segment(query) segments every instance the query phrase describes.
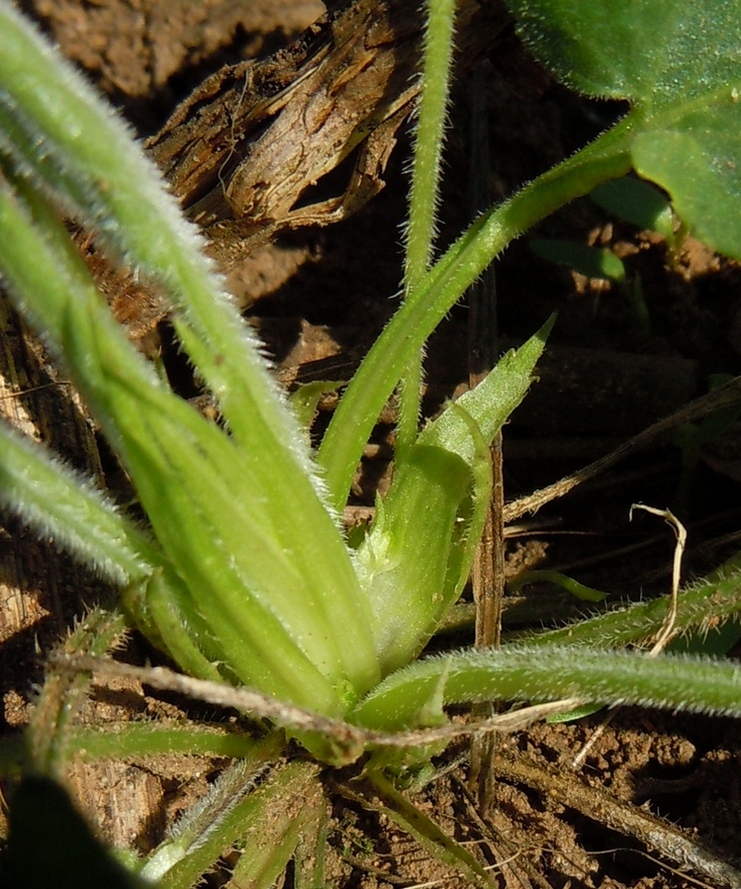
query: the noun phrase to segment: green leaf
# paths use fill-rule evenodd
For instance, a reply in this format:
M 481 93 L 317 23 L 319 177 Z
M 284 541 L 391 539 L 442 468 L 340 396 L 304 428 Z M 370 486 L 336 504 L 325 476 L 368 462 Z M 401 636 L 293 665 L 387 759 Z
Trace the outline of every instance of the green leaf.
M 655 231 L 664 236 L 671 245 L 674 238 L 674 218 L 670 202 L 666 198 L 658 189 L 649 183 L 631 176 L 626 176 L 606 182 L 592 191 L 589 197 L 598 205 L 609 212 L 645 230 Z
M 595 647 L 617 647 L 645 642 L 657 634 L 665 621 L 669 606 L 668 595 L 648 601 L 639 602 L 558 628 L 531 635 L 527 640 L 529 645 L 575 645 Z M 714 634 L 717 624 L 741 612 L 741 554 L 736 554 L 712 573 L 680 591 L 675 630 L 682 633 L 697 629 L 706 634 Z M 709 602 L 712 602 L 712 616 L 709 616 Z
M 517 350 L 510 350 L 498 361 L 496 366 L 479 385 L 463 394 L 455 403 L 457 410 L 447 410 L 421 432 L 418 440 L 419 444 L 441 447 L 459 456 L 470 466 L 474 465 L 476 454 L 476 446 L 466 415 L 475 422 L 485 441 L 490 442 L 522 400 L 532 382 L 536 364 L 542 353 L 555 320 L 554 315 L 538 331 Z
M 300 428 L 280 397 L 246 325 L 223 295 L 195 236 L 120 123 L 94 97 L 79 77 L 59 59 L 16 13 L 0 5 L 0 142 L 12 157 L 8 179 L 16 185 L 16 194 L 3 187 L 1 264 L 24 311 L 49 338 L 132 477 L 160 544 L 193 596 L 183 615 L 187 622 L 211 627 L 204 647 L 221 646 L 225 674 L 319 709 L 338 709 L 349 684 L 365 692 L 379 677 L 368 612 L 335 517 L 327 508 Z M 215 391 L 231 429 L 228 437 L 169 394 L 115 326 L 53 210 L 20 179 L 20 173 L 90 218 L 135 264 L 161 277 L 184 313 L 175 323 L 186 347 Z M 346 628 L 342 646 L 335 636 L 336 625 Z
M 288 485 L 294 492 L 310 484 L 321 490 L 297 422 L 283 404 L 275 381 L 270 377 L 254 334 L 239 316 L 231 299 L 223 292 L 223 282 L 202 250 L 203 242 L 195 226 L 186 221 L 155 166 L 145 157 L 120 119 L 101 103 L 82 77 L 13 9 L 2 3 L 0 17 L 0 146 L 31 181 L 93 226 L 103 241 L 138 270 L 161 281 L 177 311 L 173 320 L 185 348 L 214 393 L 233 436 L 251 453 L 259 453 L 268 441 L 275 458 L 265 470 L 277 479 L 293 479 Z
M 427 18 L 425 31 L 424 64 L 421 80 L 421 91 L 418 108 L 409 205 L 409 221 L 407 233 L 405 283 L 407 289 L 417 284 L 428 270 L 431 258 L 436 227 L 439 177 L 440 171 L 454 42 L 455 0 L 431 0 L 427 4 Z
M 467 579 L 476 546 L 481 533 L 491 485 L 489 443 L 525 395 L 533 379 L 533 372 L 551 326 L 550 322 L 518 350 L 509 352 L 476 388 L 464 394 L 421 432 L 417 441 L 397 469 L 387 497 L 378 504 L 376 521 L 356 553 L 355 563 L 361 584 L 369 599 L 374 617 L 375 642 L 384 675 L 418 655 L 460 594 Z
M 657 182 L 671 194 L 675 211 L 697 236 L 718 251 L 737 258 L 741 257 L 741 215 L 738 211 L 741 195 L 741 72 L 730 68 L 725 75 L 733 84 L 724 86 L 694 105 L 682 105 L 673 113 L 661 113 L 647 122 L 645 130 L 636 134 L 632 150 L 635 168 L 640 175 Z
M 317 458 L 324 469 L 331 502 L 337 508 L 344 504 L 362 449 L 383 407 L 416 350 L 420 348 L 447 312 L 504 247 L 538 221 L 576 197 L 588 193 L 600 183 L 627 173 L 630 167 L 628 152 L 630 129 L 622 123 L 594 143 L 527 185 L 513 198 L 483 215 L 464 233 L 411 292 L 369 352 L 344 394 L 321 444 Z
M 23 520 L 53 538 L 56 543 L 84 561 L 102 575 L 119 584 L 143 582 L 164 557 L 150 538 L 122 514 L 90 481 L 63 464 L 59 459 L 27 437 L 16 433 L 4 423 L 0 423 L 0 500 L 8 507 L 18 509 Z
M 289 685 L 310 695 L 311 676 L 322 674 L 331 685 L 353 684 L 364 691 L 378 676 L 366 609 L 336 519 L 326 508 L 301 431 L 279 395 L 246 325 L 223 295 L 194 235 L 120 123 L 94 97 L 79 77 L 58 59 L 17 14 L 0 5 L 0 138 L 23 173 L 43 181 L 62 201 L 76 205 L 138 265 L 161 276 L 186 315 L 175 322 L 186 347 L 214 389 L 230 425 L 231 438 L 203 423 L 190 408 L 172 399 L 102 311 L 101 300 L 50 209 L 16 179 L 39 229 L 28 228 L 22 209 L 7 195 L 2 263 L 28 314 L 46 331 L 133 478 L 160 541 L 185 581 L 211 612 L 212 630 L 227 651 L 226 663 L 247 682 L 283 672 L 289 682 L 273 686 L 272 693 L 283 694 Z M 284 641 L 276 648 L 258 627 L 245 599 L 262 599 L 264 619 Z M 335 625 L 343 625 L 350 637 L 343 648 L 334 638 Z M 250 655 L 242 640 L 250 625 L 257 650 Z M 326 687 L 323 700 L 303 701 L 320 709 L 329 703 Z M 289 651 L 304 650 L 292 669 Z M 40 261 L 28 269 L 27 257 L 38 253 Z
M 414 726 L 415 716 L 442 676 L 446 675 L 445 704 L 470 703 L 494 700 L 528 700 L 534 702 L 574 698 L 613 704 L 619 703 L 736 716 L 741 716 L 741 667 L 732 662 L 685 656 L 664 656 L 652 658 L 633 652 L 618 652 L 590 649 L 572 645 L 552 646 L 509 645 L 497 650 L 487 649 L 470 650 L 420 661 L 390 676 L 356 708 L 352 720 L 369 728 L 404 729 Z
M 426 851 L 430 855 L 459 872 L 465 880 L 466 884 L 475 887 L 490 887 L 494 885 L 487 870 L 467 848 L 452 837 L 447 829 L 445 829 L 420 808 L 414 805 L 378 770 L 372 770 L 369 775 L 369 779 L 379 794 L 380 802 L 373 807 L 414 837 Z
M 656 108 L 701 97 L 725 82 L 740 60 L 738 34 L 738 6 L 735 0 L 706 0 L 700 4 L 678 0 L 592 0 L 588 3 L 575 3 L 571 0 L 508 0 L 508 5 L 519 19 L 519 29 L 536 54 L 562 82 L 588 95 L 624 99 Z
M 322 506 L 306 475 L 293 466 L 297 488 L 303 487 L 308 500 L 303 513 L 292 505 L 309 527 L 304 534 L 286 517 L 292 492 L 285 478 L 276 486 L 269 460 L 257 464 L 236 442 L 164 388 L 114 322 L 79 258 L 69 252 L 67 236 L 44 203 L 29 195 L 31 213 L 6 187 L 0 187 L 0 230 L 4 244 L 0 263 L 15 296 L 20 296 L 23 309 L 63 357 L 65 365 L 129 470 L 160 545 L 192 594 L 191 607 L 196 625 L 205 622 L 222 649 L 226 675 L 275 695 L 321 710 L 341 710 L 338 690 L 347 679 L 360 689 L 371 687 L 377 675 L 377 663 L 362 599 L 347 551 L 331 516 Z M 350 649 L 342 647 L 332 628 L 338 624 L 357 634 Z M 261 450 L 278 459 L 265 442 Z
M 566 266 L 587 277 L 607 279 L 625 285 L 625 270 L 623 262 L 609 249 L 588 246 L 575 241 L 556 239 L 533 238 L 530 242 L 530 248 L 534 254 L 548 261 Z
M 296 779 L 301 777 L 305 767 L 295 769 L 294 784 L 290 786 L 290 792 L 284 792 L 281 797 L 276 793 L 265 808 L 265 817 L 259 824 L 259 829 L 253 829 L 247 836 L 244 851 L 233 870 L 231 884 L 235 887 L 248 886 L 252 889 L 270 889 L 280 883 L 280 878 L 295 855 L 300 844 L 317 831 L 327 816 L 328 801 L 323 795 L 321 783 L 312 775 L 313 780 L 305 782 L 301 796 L 297 794 Z
M 107 853 L 72 803 L 67 793 L 60 785 L 45 777 L 29 776 L 24 779 L 10 799 L 9 832 L 6 850 L 0 862 L 0 884 L 17 889 L 38 889 L 52 886 L 57 889 L 145 889 L 153 886 L 127 871 Z
M 224 725 L 184 720 L 180 722 L 164 723 L 151 721 L 141 722 L 106 723 L 98 726 L 73 726 L 67 731 L 66 750 L 70 757 L 82 762 L 173 754 L 198 755 L 232 758 L 243 758 L 251 754 L 258 743 L 254 736 L 232 725 Z
M 268 758 L 257 751 L 246 760 L 235 762 L 221 774 L 199 806 L 186 812 L 176 824 L 169 837 L 151 855 L 141 872 L 145 878 L 158 881 L 159 889 L 190 889 L 226 850 L 239 846 L 249 848 L 252 835 L 262 838 L 269 831 L 278 842 L 281 832 L 288 830 L 301 806 L 302 799 L 315 809 L 321 802 L 315 797 L 320 789 L 316 764 L 295 759 L 270 771 Z M 274 739 L 267 738 L 262 743 L 264 755 L 276 747 Z
M 322 380 L 299 385 L 297 389 L 289 395 L 289 402 L 302 429 L 304 429 L 308 441 L 311 427 L 315 419 L 321 398 L 327 393 L 337 391 L 345 385 L 345 381 L 339 380 Z
M 599 602 L 606 598 L 607 593 L 591 588 L 560 572 L 549 570 L 536 569 L 519 573 L 507 583 L 508 593 L 513 594 L 524 586 L 533 583 L 550 583 L 560 586 L 582 601 Z
M 459 511 L 470 494 L 472 478 L 470 469 L 460 457 L 441 448 L 414 445 L 396 476 L 393 488 L 383 502 L 378 503 L 375 524 L 357 552 L 356 563 L 359 578 L 373 609 L 376 647 L 380 657 L 383 675 L 401 666 L 417 655 L 437 626 L 437 613 L 446 611 L 461 591 L 461 569 L 456 558 L 463 544 L 458 526 Z M 466 522 L 461 515 L 462 531 L 467 530 L 471 515 Z
M 426 3 L 427 11 L 420 81 L 421 89 L 417 108 L 411 174 L 403 288 L 406 294 L 417 286 L 427 272 L 432 259 L 436 229 L 439 182 L 454 44 L 455 0 L 430 0 Z M 400 380 L 398 414 L 395 446 L 397 458 L 404 457 L 416 439 L 420 420 L 423 371 L 422 364 L 423 354 L 419 349 L 412 356 Z
M 741 258 L 741 220 L 737 210 L 741 189 L 741 44 L 739 40 L 739 8 L 736 0 L 708 0 L 702 3 L 688 3 L 683 0 L 600 0 L 579 5 L 567 0 L 510 0 L 509 5 L 518 17 L 520 31 L 535 53 L 563 82 L 589 95 L 628 99 L 634 108 L 627 119 L 633 132 L 632 155 L 635 169 L 642 177 L 653 180 L 670 193 L 676 211 L 688 227 L 717 251 Z

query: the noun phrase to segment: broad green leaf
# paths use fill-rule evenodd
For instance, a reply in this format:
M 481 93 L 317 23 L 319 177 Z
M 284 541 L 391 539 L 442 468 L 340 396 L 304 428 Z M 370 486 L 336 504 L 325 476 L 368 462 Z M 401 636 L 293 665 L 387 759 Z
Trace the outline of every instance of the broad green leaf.
M 741 194 L 741 12 L 737 0 L 711 0 L 693 4 L 682 0 L 600 0 L 580 4 L 569 0 L 510 0 L 509 5 L 518 18 L 520 31 L 535 53 L 563 82 L 588 95 L 630 100 L 633 109 L 626 119 L 633 133 L 631 152 L 635 169 L 643 177 L 655 181 L 670 193 L 676 211 L 688 228 L 718 251 L 741 258 L 741 223 L 738 205 Z
M 726 74 L 729 84 L 693 104 L 680 104 L 675 113 L 663 112 L 648 120 L 644 130 L 636 133 L 632 149 L 634 167 L 640 175 L 661 184 L 671 195 L 676 213 L 692 230 L 694 234 L 718 251 L 741 259 L 741 106 L 741 65 L 737 62 L 735 68 L 729 67 Z M 737 25 L 738 40 L 741 46 L 741 34 Z
M 683 0 L 591 0 L 587 4 L 568 0 L 508 0 L 508 5 L 518 18 L 520 31 L 536 54 L 562 82 L 587 95 L 629 100 L 637 105 L 656 108 L 705 96 L 732 79 L 741 62 L 741 45 L 739 41 L 739 9 L 736 0 L 708 0 L 690 4 Z

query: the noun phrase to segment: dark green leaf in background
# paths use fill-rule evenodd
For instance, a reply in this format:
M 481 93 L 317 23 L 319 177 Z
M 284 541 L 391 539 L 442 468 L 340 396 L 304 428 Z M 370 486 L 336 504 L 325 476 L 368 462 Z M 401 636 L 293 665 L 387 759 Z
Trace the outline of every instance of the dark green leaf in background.
M 701 97 L 728 83 L 729 70 L 741 63 L 741 46 L 739 42 L 739 6 L 736 0 L 707 0 L 697 3 L 675 0 L 593 0 L 587 3 L 571 0 L 511 0 L 508 4 L 519 20 L 521 33 L 540 60 L 564 83 L 589 96 L 631 100 L 633 104 L 650 105 L 656 108 Z
M 105 850 L 74 806 L 65 790 L 52 780 L 44 777 L 31 776 L 24 779 L 12 796 L 9 817 L 9 832 L 7 848 L 0 862 L 0 886 L 15 889 L 145 889 L 153 884 L 142 882 L 116 862 Z

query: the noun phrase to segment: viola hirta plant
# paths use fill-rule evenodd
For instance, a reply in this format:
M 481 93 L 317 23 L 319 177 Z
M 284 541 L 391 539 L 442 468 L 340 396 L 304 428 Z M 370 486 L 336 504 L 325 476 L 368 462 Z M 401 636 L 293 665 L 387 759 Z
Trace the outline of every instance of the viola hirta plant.
M 718 250 L 741 257 L 741 115 L 736 2 L 639 1 L 628 4 L 516 0 L 508 3 L 528 44 L 561 81 L 588 95 L 628 99 L 631 110 L 613 129 L 482 216 L 440 257 L 433 261 L 436 178 L 444 120 L 454 4 L 431 0 L 415 166 L 409 268 L 404 300 L 346 389 L 317 452 L 270 374 L 255 336 L 240 316 L 202 248 L 201 236 L 184 218 L 158 173 L 120 121 L 7 0 L 0 0 L 0 274 L 11 298 L 73 383 L 134 485 L 145 522 L 136 521 L 104 491 L 72 471 L 48 450 L 0 424 L 0 495 L 8 509 L 119 587 L 121 609 L 146 637 L 192 679 L 252 693 L 256 715 L 272 717 L 277 731 L 245 747 L 229 780 L 245 786 L 285 748 L 284 726 L 321 765 L 347 764 L 366 752 L 380 777 L 392 735 L 446 724 L 447 705 L 486 700 L 599 700 L 741 715 L 741 675 L 731 662 L 611 652 L 611 637 L 586 621 L 577 646 L 537 638 L 493 651 L 459 652 L 417 660 L 466 585 L 491 493 L 489 444 L 528 391 L 549 325 L 500 361 L 484 381 L 404 440 L 391 485 L 361 543 L 351 547 L 338 520 L 365 445 L 384 404 L 397 386 L 418 387 L 418 356 L 431 333 L 470 285 L 509 243 L 556 208 L 631 170 L 665 188 L 684 224 Z M 118 327 L 67 232 L 69 217 L 95 231 L 100 247 L 167 293 L 181 345 L 217 402 L 225 424 L 217 426 L 172 392 Z M 283 766 L 255 793 L 221 807 L 217 831 L 208 805 L 136 868 L 165 887 L 189 886 L 284 793 L 314 778 L 309 760 Z M 61 751 L 84 742 L 64 725 L 66 745 L 29 746 L 23 768 L 45 774 L 59 772 Z M 124 625 L 114 612 L 103 617 L 95 645 L 73 645 L 74 652 L 103 655 Z M 661 607 L 648 619 L 628 621 L 634 643 L 648 638 L 663 622 Z M 204 750 L 203 737 L 183 730 L 168 735 L 169 748 Z M 289 859 L 302 828 L 286 817 L 281 862 Z M 235 887 L 257 865 L 245 854 L 233 877 Z M 701 625 L 710 616 L 697 607 L 680 626 Z M 477 881 L 485 877 L 462 851 L 460 860 Z M 728 583 L 726 615 L 738 609 L 738 598 Z M 160 750 L 156 728 L 149 726 L 150 748 Z M 223 738 L 216 733 L 205 748 L 215 750 Z M 115 741 L 125 756 L 126 731 Z M 355 743 L 341 744 L 342 726 Z

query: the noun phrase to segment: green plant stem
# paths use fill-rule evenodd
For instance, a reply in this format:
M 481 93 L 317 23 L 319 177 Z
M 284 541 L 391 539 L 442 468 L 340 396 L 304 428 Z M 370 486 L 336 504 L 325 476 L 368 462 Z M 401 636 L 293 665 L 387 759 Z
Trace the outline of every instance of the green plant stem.
M 429 0 L 423 59 L 422 81 L 414 148 L 405 262 L 404 291 L 406 295 L 419 285 L 427 272 L 432 258 L 441 161 L 454 40 L 455 0 Z M 399 420 L 397 425 L 396 458 L 400 464 L 416 439 L 419 423 L 422 377 L 422 350 L 411 357 L 401 378 Z
M 429 0 L 425 37 L 422 85 L 417 113 L 407 236 L 405 264 L 405 288 L 410 290 L 417 286 L 430 268 L 435 231 L 440 169 L 454 40 L 455 0 Z
M 631 167 L 629 152 L 632 121 L 629 115 L 617 126 L 565 162 L 532 182 L 511 199 L 478 219 L 442 257 L 407 298 L 376 342 L 351 382 L 335 413 L 318 452 L 318 460 L 324 471 L 331 504 L 338 509 L 344 505 L 362 449 L 387 399 L 400 379 L 410 355 L 419 350 L 443 317 L 492 260 L 513 240 L 541 219 L 575 198 L 588 193 L 601 182 L 625 174 Z

